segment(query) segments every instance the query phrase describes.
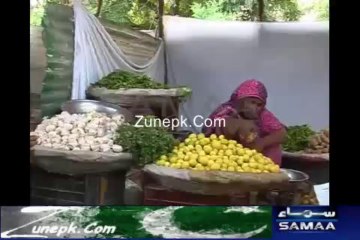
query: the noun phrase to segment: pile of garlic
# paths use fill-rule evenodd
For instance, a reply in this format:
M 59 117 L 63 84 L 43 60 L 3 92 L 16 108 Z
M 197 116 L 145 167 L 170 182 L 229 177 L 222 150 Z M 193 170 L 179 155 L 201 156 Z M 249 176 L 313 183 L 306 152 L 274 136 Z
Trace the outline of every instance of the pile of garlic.
M 113 137 L 117 128 L 125 122 L 124 116 L 120 114 L 111 116 L 107 116 L 106 114 L 97 112 L 91 112 L 84 114 L 70 114 L 67 112 L 64 112 L 49 119 L 45 118 L 43 120 L 31 134 L 38 137 L 37 144 L 41 146 L 62 150 L 76 150 L 102 152 L 122 152 L 123 148 L 119 145 L 113 144 Z

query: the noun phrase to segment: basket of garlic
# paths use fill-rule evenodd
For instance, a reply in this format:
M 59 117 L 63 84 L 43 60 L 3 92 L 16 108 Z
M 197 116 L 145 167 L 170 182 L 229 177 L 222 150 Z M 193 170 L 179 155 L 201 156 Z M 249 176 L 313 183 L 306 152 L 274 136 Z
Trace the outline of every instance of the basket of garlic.
M 37 145 L 33 147 L 35 159 L 35 164 L 49 172 L 72 175 L 113 171 L 119 169 L 128 169 L 132 163 L 132 154 L 123 152 L 122 146 L 113 143 L 113 137 L 118 127 L 126 123 L 124 115 L 117 113 L 110 115 L 94 111 L 85 113 L 73 114 L 63 111 L 62 113 L 51 118 L 44 118 L 43 120 L 31 134 L 37 137 Z

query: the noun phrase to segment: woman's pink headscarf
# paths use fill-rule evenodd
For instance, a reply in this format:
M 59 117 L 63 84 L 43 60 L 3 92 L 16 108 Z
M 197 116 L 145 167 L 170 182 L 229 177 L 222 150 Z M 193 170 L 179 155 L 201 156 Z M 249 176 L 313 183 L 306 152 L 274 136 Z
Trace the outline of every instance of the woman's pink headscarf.
M 238 114 L 235 108 L 235 102 L 240 99 L 248 97 L 255 97 L 263 101 L 266 105 L 267 95 L 267 91 L 263 83 L 254 79 L 250 80 L 247 80 L 240 84 L 238 88 L 237 87 L 231 96 L 230 100 L 220 105 L 209 117 L 210 119 L 225 118 L 234 115 Z M 269 111 L 265 107 L 259 117 L 258 125 L 260 132 L 260 136 L 263 136 L 269 134 L 274 131 L 280 130 L 283 126 L 279 120 Z M 215 127 L 212 127 L 204 129 L 206 136 L 215 132 Z
M 233 93 L 229 101 L 219 106 L 209 117 L 210 119 L 223 118 L 238 114 L 235 108 L 235 102 L 241 98 L 250 97 L 255 97 L 263 101 L 266 105 L 267 96 L 267 92 L 264 84 L 259 81 L 255 80 L 247 80 L 241 84 Z M 265 107 L 260 114 L 259 119 L 257 123 L 259 130 L 259 136 L 263 137 L 270 134 L 283 128 L 283 124 L 269 111 Z M 273 146 L 269 146 L 263 150 L 263 154 L 268 157 L 272 159 L 276 164 L 281 165 L 282 156 L 281 145 L 280 144 Z M 203 131 L 207 136 L 215 132 L 216 127 L 204 128 Z

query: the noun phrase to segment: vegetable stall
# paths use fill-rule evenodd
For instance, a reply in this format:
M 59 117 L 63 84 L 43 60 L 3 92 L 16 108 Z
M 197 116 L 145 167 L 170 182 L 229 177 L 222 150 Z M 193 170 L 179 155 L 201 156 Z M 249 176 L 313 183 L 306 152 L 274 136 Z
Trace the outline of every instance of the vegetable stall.
M 316 184 L 321 184 L 329 182 L 329 157 L 330 133 L 329 129 L 324 129 L 317 132 L 311 129 L 309 125 L 298 125 L 288 127 L 287 135 L 288 134 L 287 140 L 283 146 L 283 167 L 301 170 L 310 175 L 310 179 Z
M 127 187 L 125 183 L 134 182 L 139 192 L 137 204 L 166 205 L 268 205 L 319 204 L 307 174 L 296 170 L 282 168 L 263 155 L 223 136 L 212 135 L 208 137 L 196 132 L 184 131 L 161 125 L 139 126 L 135 115 L 141 115 L 146 120 L 179 118 L 179 106 L 191 96 L 192 90 L 185 86 L 172 86 L 138 71 L 115 70 L 97 79 L 86 90 L 86 100 L 69 100 L 69 82 L 66 86 L 66 97 L 62 96 L 60 107 L 54 107 L 53 103 L 49 103 L 52 107 L 49 116 L 42 119 L 30 134 L 30 140 L 33 146 L 31 163 L 32 167 L 31 200 L 33 205 L 114 205 L 126 204 Z M 318 135 L 313 131 L 303 127 L 289 127 L 289 138 L 284 147 L 284 157 L 297 156 L 312 158 L 322 156 L 329 150 L 329 131 L 325 130 Z M 51 97 L 51 88 L 47 87 L 47 96 Z M 49 78 L 44 85 L 56 82 Z M 62 69 L 56 65 L 57 70 Z

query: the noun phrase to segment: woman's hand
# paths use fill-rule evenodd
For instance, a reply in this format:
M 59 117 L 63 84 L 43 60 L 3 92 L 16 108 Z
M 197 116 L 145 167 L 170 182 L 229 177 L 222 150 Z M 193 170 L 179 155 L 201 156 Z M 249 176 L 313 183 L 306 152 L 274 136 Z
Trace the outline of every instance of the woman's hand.
M 261 138 L 257 138 L 256 140 L 248 145 L 248 147 L 255 150 L 260 153 L 262 153 L 265 147 L 264 143 Z

